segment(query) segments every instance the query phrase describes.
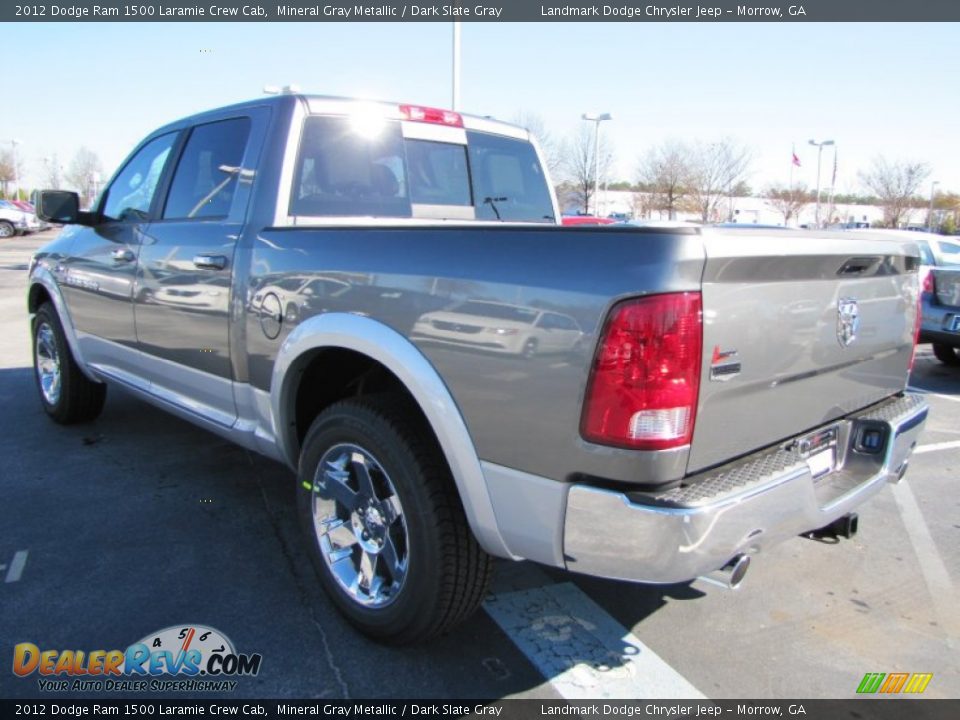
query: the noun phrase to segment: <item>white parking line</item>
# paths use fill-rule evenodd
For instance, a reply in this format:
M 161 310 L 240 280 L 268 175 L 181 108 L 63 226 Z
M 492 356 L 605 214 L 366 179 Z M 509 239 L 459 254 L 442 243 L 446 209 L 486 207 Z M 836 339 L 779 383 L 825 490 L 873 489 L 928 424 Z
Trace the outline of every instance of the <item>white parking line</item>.
M 914 392 L 954 402 L 960 402 L 960 397 L 949 395 L 934 393 L 927 390 L 910 385 L 906 388 Z
M 486 611 L 537 668 L 563 698 L 573 700 L 601 698 L 620 699 L 667 698 L 704 699 L 704 695 L 653 651 L 611 617 L 572 583 L 562 583 L 492 595 L 484 604 Z
M 29 551 L 23 550 L 15 553 L 4 581 L 10 583 L 19 581 L 26 563 Z
M 928 590 L 940 627 L 945 633 L 948 646 L 954 647 L 955 639 L 960 633 L 960 624 L 956 619 L 956 611 L 958 600 L 954 594 L 953 583 L 908 482 L 904 480 L 891 488 L 910 541 L 918 561 L 918 565 Z
M 960 441 L 946 441 L 948 442 L 935 443 L 917 446 L 913 452 L 916 454 L 921 454 L 930 452 L 960 448 Z

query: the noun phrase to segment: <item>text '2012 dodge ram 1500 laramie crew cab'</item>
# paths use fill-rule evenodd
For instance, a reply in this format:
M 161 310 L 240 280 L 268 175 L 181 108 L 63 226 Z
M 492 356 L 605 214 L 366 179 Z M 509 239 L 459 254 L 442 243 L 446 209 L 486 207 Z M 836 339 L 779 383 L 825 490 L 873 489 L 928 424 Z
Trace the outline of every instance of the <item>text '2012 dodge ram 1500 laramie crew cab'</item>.
M 564 228 L 535 144 L 525 130 L 495 121 L 426 107 L 285 95 L 211 111 L 160 128 L 135 148 L 89 212 L 80 212 L 73 193 L 46 191 L 38 197 L 43 216 L 69 227 L 31 261 L 29 295 L 37 385 L 45 412 L 61 424 L 94 419 L 104 406 L 105 384 L 116 383 L 188 420 L 296 469 L 301 519 L 319 577 L 338 608 L 358 629 L 397 644 L 427 638 L 452 626 L 475 610 L 484 595 L 493 557 L 524 559 L 597 576 L 649 583 L 676 583 L 721 570 L 738 583 L 752 555 L 778 541 L 839 522 L 850 525 L 854 508 L 904 471 L 927 414 L 924 402 L 904 392 L 917 332 L 917 248 L 869 238 L 827 234 L 630 226 Z

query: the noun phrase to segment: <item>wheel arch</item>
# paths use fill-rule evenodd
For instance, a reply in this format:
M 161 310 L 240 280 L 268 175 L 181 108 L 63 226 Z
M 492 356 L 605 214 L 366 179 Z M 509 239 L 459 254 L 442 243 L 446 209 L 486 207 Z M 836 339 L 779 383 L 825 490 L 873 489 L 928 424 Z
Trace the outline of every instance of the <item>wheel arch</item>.
M 44 302 L 50 302 L 57 313 L 70 350 L 77 365 L 85 376 L 93 382 L 103 382 L 90 369 L 84 361 L 74 327 L 65 302 L 59 287 L 52 275 L 45 267 L 38 266 L 33 271 L 30 277 L 27 299 L 27 309 L 31 315 L 35 314 Z
M 327 313 L 311 317 L 296 327 L 284 341 L 278 353 L 272 374 L 270 398 L 276 441 L 283 456 L 291 466 L 297 467 L 303 419 L 297 417 L 298 395 L 301 384 L 311 364 L 323 353 L 351 353 L 374 370 L 381 368 L 391 375 L 416 403 L 434 435 L 451 471 L 471 529 L 484 551 L 500 557 L 513 557 L 499 531 L 479 459 L 464 419 L 456 403 L 436 369 L 416 346 L 395 330 L 371 318 L 347 313 Z

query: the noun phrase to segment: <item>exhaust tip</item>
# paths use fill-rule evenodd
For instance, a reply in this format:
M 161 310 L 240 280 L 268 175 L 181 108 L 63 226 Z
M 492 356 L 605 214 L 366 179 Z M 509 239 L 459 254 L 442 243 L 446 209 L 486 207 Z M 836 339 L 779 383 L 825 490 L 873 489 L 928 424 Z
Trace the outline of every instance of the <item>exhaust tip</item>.
M 738 589 L 744 578 L 750 565 L 751 559 L 749 555 L 742 554 L 736 556 L 724 566 L 700 578 L 712 584 L 718 585 L 733 590 Z
M 751 558 L 747 555 L 739 555 L 731 563 L 732 567 L 728 583 L 730 589 L 737 589 L 743 581 L 751 563 Z

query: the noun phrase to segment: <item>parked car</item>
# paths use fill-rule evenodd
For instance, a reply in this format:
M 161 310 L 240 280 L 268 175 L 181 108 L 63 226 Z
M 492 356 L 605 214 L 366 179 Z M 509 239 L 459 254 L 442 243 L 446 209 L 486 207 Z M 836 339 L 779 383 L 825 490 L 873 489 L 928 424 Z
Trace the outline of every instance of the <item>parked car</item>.
M 287 464 L 293 472 L 304 545 L 334 606 L 360 630 L 384 642 L 405 643 L 433 637 L 467 618 L 483 602 L 495 557 L 535 561 L 573 572 L 634 582 L 677 584 L 709 573 L 736 587 L 756 554 L 807 531 L 853 536 L 859 506 L 905 472 L 928 413 L 923 397 L 904 392 L 918 328 L 917 246 L 836 234 L 704 228 L 680 224 L 563 228 L 541 156 L 527 130 L 434 107 L 282 94 L 213 110 L 161 127 L 137 146 L 106 186 L 93 212 L 81 212 L 76 193 L 41 191 L 37 211 L 51 221 L 74 225 L 31 258 L 27 299 L 38 402 L 55 423 L 76 423 L 96 419 L 113 384 L 234 442 Z M 469 339 L 470 335 L 509 340 L 509 352 L 526 352 L 531 339 L 561 350 L 581 339 L 587 347 L 560 362 L 506 363 Z M 416 339 L 419 332 L 460 342 L 458 352 Z M 72 436 L 50 432 L 49 451 Z M 225 537 L 221 562 L 234 562 Z
M 22 210 L 10 201 L 0 199 L 0 239 L 12 237 L 40 230 L 41 226 L 36 216 Z
M 937 359 L 950 366 L 960 366 L 960 289 L 960 266 L 954 267 L 934 267 L 926 276 L 922 293 L 922 321 L 919 342 L 930 342 Z
M 561 219 L 562 225 L 567 226 L 608 225 L 616 223 L 616 219 L 604 218 L 586 215 L 564 215 Z
M 495 352 L 519 355 L 529 358 L 539 354 L 574 352 L 579 347 L 584 334 L 575 319 L 565 314 L 531 307 L 480 300 L 467 300 L 448 309 L 423 314 L 414 325 L 410 337 L 415 340 L 426 340 L 485 349 Z

